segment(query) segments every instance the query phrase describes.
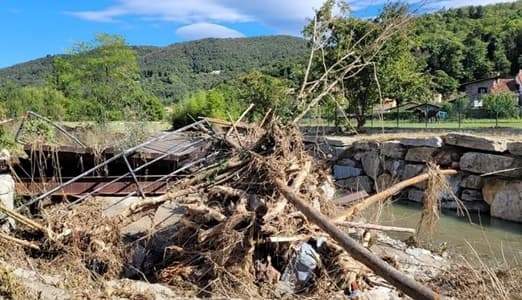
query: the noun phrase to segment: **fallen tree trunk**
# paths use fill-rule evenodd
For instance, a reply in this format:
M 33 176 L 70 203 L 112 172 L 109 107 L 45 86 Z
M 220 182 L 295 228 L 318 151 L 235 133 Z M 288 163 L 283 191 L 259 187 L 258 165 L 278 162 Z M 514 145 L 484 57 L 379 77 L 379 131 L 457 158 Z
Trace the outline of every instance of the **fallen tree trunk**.
M 378 275 L 382 277 L 403 292 L 414 299 L 426 300 L 431 300 L 440 299 L 440 296 L 427 287 L 421 284 L 400 272 L 372 253 L 339 229 L 322 214 L 301 200 L 300 196 L 293 191 L 280 179 L 276 179 L 275 182 L 278 189 L 289 201 L 311 221 L 327 233 L 345 249 L 351 256 L 365 265 Z
M 345 226 L 350 227 L 362 228 L 366 229 L 383 231 L 404 232 L 415 234 L 416 230 L 412 228 L 398 227 L 391 226 L 387 226 L 375 224 L 360 223 L 356 222 L 342 221 L 344 222 L 336 222 L 337 225 Z
M 381 192 L 371 196 L 363 200 L 359 203 L 350 207 L 346 210 L 337 215 L 335 219 L 337 221 L 341 221 L 352 216 L 357 213 L 366 209 L 374 204 L 384 201 L 389 198 L 396 194 L 405 188 L 427 180 L 430 176 L 426 173 L 400 182 Z M 456 175 L 458 171 L 449 169 L 450 170 L 441 170 L 440 173 L 442 175 Z

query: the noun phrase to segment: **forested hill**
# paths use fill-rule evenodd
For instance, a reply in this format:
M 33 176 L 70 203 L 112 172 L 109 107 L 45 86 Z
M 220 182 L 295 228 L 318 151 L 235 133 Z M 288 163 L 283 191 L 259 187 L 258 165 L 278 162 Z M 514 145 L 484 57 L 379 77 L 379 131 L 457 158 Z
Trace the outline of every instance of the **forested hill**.
M 289 36 L 270 36 L 263 37 L 224 39 L 205 39 L 196 41 L 174 44 L 164 47 L 140 46 L 133 47 L 137 54 L 141 70 L 143 84 L 162 99 L 169 101 L 181 99 L 186 93 L 200 89 L 206 89 L 215 84 L 252 69 L 263 69 L 304 59 L 306 52 L 306 43 L 303 39 Z M 11 81 L 24 85 L 43 83 L 48 78 L 52 71 L 53 55 L 19 64 L 0 70 L 0 82 Z
M 427 71 L 434 75 L 443 84 L 456 84 L 486 77 L 494 73 L 499 73 L 504 76 L 517 73 L 522 67 L 522 1 L 484 6 L 474 6 L 445 10 L 420 17 L 416 20 L 415 34 L 422 55 L 417 56 L 425 59 Z

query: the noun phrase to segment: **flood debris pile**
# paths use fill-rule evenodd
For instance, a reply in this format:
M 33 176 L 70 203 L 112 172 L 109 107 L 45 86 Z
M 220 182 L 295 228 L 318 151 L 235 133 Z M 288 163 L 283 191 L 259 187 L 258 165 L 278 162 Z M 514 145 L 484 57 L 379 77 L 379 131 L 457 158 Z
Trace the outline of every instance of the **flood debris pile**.
M 314 298 L 343 297 L 378 299 L 383 296 L 399 298 L 403 290 L 422 299 L 433 299 L 437 295 L 411 278 L 427 280 L 442 270 L 447 263 L 444 259 L 423 249 L 412 250 L 404 243 L 391 240 L 384 234 L 376 234 L 355 219 L 356 213 L 369 204 L 383 201 L 393 195 L 394 189 L 373 196 L 341 213 L 332 198 L 335 193 L 328 164 L 313 158 L 304 145 L 298 128 L 290 125 L 284 126 L 268 114 L 259 125 L 222 122 L 197 122 L 193 129 L 213 142 L 205 157 L 181 168 L 168 192 L 156 197 L 89 198 L 77 203 L 35 202 L 22 213 L 0 206 L 3 213 L 15 220 L 19 226 L 0 241 L 11 245 L 0 250 L 0 265 L 5 274 L 15 274 L 25 282 L 23 294 L 32 297 L 42 291 L 38 286 L 44 278 L 54 293 L 63 293 L 58 298 L 71 298 L 164 299 L 181 296 L 207 297 L 276 298 L 305 296 Z M 352 238 L 341 232 L 336 225 L 347 226 Z

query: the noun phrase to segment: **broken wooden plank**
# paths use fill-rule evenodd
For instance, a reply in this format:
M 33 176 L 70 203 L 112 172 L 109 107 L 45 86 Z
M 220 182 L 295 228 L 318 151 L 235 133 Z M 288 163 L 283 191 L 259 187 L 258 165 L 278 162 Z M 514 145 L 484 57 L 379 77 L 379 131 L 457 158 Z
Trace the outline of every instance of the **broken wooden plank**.
M 391 226 L 387 226 L 375 224 L 372 224 L 356 222 L 342 221 L 344 222 L 336 222 L 337 225 L 345 226 L 350 227 L 361 228 L 373 230 L 386 231 L 401 232 L 405 232 L 415 234 L 416 230 L 412 228 L 399 227 Z

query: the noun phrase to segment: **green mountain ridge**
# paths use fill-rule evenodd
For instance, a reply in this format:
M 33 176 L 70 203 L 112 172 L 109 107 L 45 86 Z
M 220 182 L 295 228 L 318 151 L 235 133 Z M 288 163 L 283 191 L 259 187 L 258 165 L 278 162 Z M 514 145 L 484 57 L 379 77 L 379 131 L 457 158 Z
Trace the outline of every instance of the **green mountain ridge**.
M 144 86 L 166 102 L 177 101 L 188 93 L 201 89 L 207 89 L 216 84 L 253 69 L 261 69 L 302 59 L 307 51 L 306 41 L 301 38 L 289 36 L 265 36 L 263 37 L 237 38 L 217 39 L 213 38 L 174 44 L 163 47 L 149 46 L 130 46 L 137 52 L 141 73 L 141 80 Z M 53 71 L 52 63 L 54 58 L 62 55 L 48 55 L 48 56 L 0 69 L 0 83 L 11 81 L 24 86 L 45 83 Z

